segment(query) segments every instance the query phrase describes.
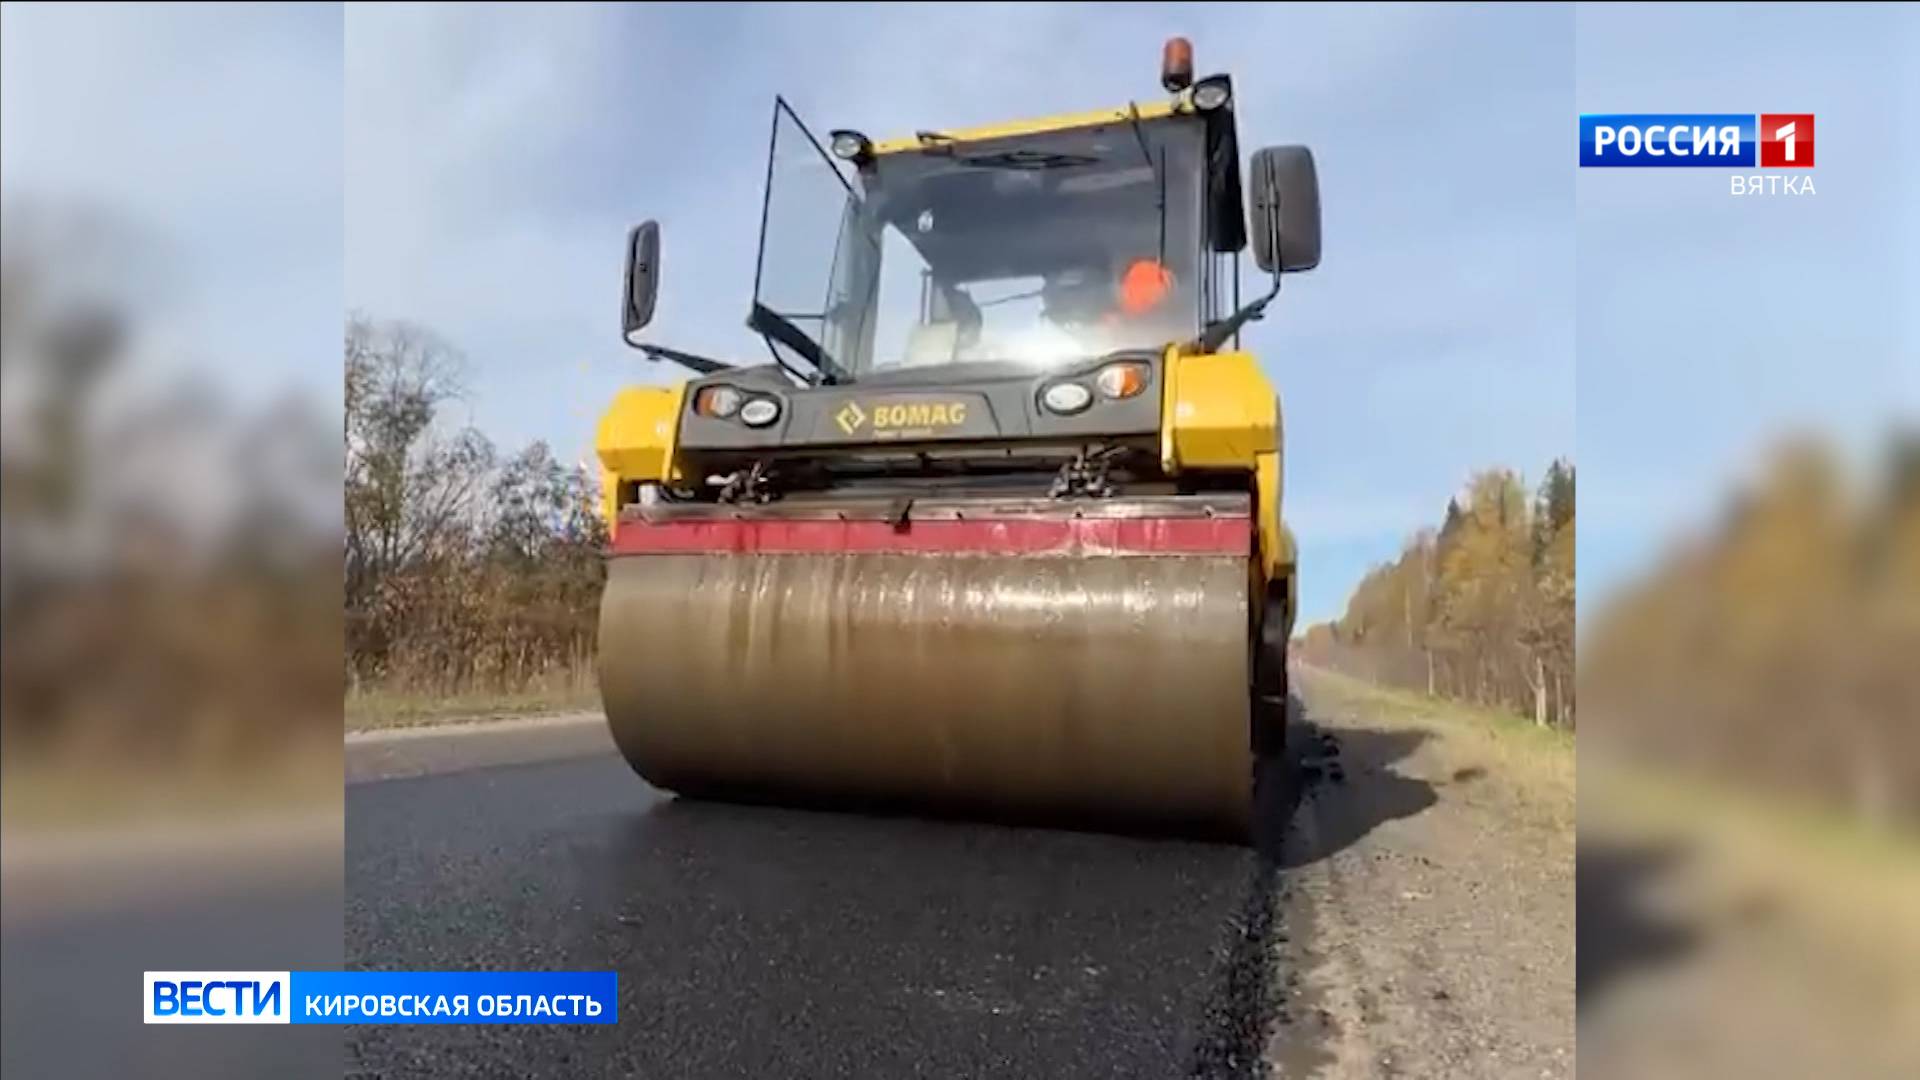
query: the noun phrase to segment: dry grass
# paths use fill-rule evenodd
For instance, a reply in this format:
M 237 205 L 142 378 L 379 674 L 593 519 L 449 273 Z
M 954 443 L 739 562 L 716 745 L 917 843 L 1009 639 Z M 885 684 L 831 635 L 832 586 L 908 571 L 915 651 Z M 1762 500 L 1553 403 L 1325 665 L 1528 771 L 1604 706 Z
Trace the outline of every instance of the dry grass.
M 345 701 L 346 730 L 369 730 L 471 720 L 597 710 L 602 706 L 592 663 L 580 662 L 513 686 L 443 688 L 396 679 L 350 688 Z
M 1797 910 L 1818 922 L 1822 932 L 1849 943 L 1861 954 L 1890 949 L 1920 963 L 1920 925 L 1911 915 L 1920 909 L 1920 837 L 1899 829 L 1874 826 L 1813 803 L 1694 778 L 1673 770 L 1603 757 L 1590 762 L 1585 774 L 1588 794 L 1582 825 L 1597 837 L 1649 843 L 1678 843 L 1696 854 L 1707 879 L 1717 879 L 1719 891 L 1755 890 L 1794 899 Z
M 1479 778 L 1471 786 L 1468 802 L 1481 803 L 1507 815 L 1570 837 L 1575 823 L 1575 739 L 1569 731 L 1540 727 L 1525 718 L 1395 689 L 1384 688 L 1324 669 L 1296 665 L 1297 683 L 1312 716 L 1353 716 L 1358 724 L 1371 728 L 1417 730 L 1426 737 L 1405 770 L 1439 784 L 1469 775 Z
M 1751 1077 L 1765 1075 L 1913 1076 L 1920 1063 L 1920 902 L 1920 838 L 1861 822 L 1780 793 L 1707 781 L 1663 766 L 1590 755 L 1582 780 L 1581 843 L 1603 850 L 1674 852 L 1675 861 L 1632 893 L 1638 919 L 1685 929 L 1692 947 L 1616 982 L 1583 1020 L 1580 1063 L 1597 1076 Z
M 341 792 L 342 763 L 339 742 L 314 736 L 289 741 L 275 752 L 234 758 L 148 762 L 90 754 L 50 753 L 8 762 L 0 789 L 0 805 L 8 831 L 44 827 L 122 826 L 126 824 L 213 820 L 239 820 L 291 811 L 337 813 Z

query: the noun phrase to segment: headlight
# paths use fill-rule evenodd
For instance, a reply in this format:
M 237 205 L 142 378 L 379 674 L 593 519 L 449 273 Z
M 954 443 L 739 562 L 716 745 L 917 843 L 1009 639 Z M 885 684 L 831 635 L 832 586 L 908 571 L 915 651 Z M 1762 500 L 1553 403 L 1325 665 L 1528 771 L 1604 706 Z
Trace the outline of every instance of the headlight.
M 1111 399 L 1122 399 L 1136 396 L 1145 388 L 1148 378 L 1147 365 L 1136 363 L 1122 362 L 1108 365 L 1098 372 L 1095 382 L 1102 395 Z
M 1222 107 L 1230 100 L 1231 94 L 1230 85 L 1224 77 L 1215 77 L 1200 81 L 1192 87 L 1191 96 L 1194 106 L 1201 111 L 1211 111 Z
M 739 410 L 740 421 L 751 427 L 764 427 L 774 422 L 780 416 L 780 405 L 772 398 L 754 398 L 743 405 Z
M 695 411 L 701 415 L 725 418 L 730 417 L 739 411 L 745 399 L 745 395 L 735 387 L 721 385 L 704 387 L 697 394 L 695 400 Z
M 1087 408 L 1092 402 L 1092 393 L 1084 385 L 1073 382 L 1060 382 L 1047 387 L 1042 395 L 1042 403 L 1048 410 L 1058 414 L 1068 415 L 1080 412 Z

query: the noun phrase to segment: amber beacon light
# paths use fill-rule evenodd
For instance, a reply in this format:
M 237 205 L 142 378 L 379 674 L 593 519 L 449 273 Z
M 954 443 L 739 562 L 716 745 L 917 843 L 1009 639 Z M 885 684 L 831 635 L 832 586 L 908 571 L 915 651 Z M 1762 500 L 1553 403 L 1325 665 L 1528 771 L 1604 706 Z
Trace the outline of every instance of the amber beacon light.
M 1178 93 L 1192 84 L 1194 71 L 1191 41 L 1183 37 L 1173 37 L 1168 39 L 1163 48 L 1161 79 L 1163 87 L 1170 92 Z

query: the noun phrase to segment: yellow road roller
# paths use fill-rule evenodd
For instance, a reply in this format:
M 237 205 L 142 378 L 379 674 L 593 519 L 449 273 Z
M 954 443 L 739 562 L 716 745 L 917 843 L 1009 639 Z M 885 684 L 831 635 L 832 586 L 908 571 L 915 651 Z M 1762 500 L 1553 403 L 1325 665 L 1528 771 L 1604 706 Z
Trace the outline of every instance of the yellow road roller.
M 1285 733 L 1286 645 L 1295 612 L 1296 551 L 1282 520 L 1281 424 L 1276 394 L 1238 336 L 1277 297 L 1283 275 L 1317 266 L 1321 236 L 1315 162 L 1304 146 L 1273 146 L 1250 155 L 1244 196 L 1230 77 L 1195 78 L 1188 45 L 1177 38 L 1163 52 L 1161 96 L 1107 110 L 877 141 L 850 129 L 818 138 L 776 98 L 749 328 L 760 339 L 746 357 L 715 358 L 644 339 L 662 282 L 660 225 L 648 220 L 629 233 L 622 327 L 627 344 L 695 373 L 681 384 L 621 390 L 596 431 L 611 549 L 599 626 L 598 677 L 614 741 L 644 780 L 682 796 L 1250 835 L 1256 760 L 1279 752 Z M 1268 283 L 1240 302 L 1240 254 L 1249 243 Z

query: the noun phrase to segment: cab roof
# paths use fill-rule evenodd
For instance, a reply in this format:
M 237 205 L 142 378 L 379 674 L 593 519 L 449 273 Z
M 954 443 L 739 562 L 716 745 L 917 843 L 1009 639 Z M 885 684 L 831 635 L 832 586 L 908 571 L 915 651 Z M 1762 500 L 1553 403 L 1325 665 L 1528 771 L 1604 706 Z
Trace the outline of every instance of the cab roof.
M 1196 112 L 1186 94 L 1170 100 L 1133 104 L 1123 107 L 996 123 L 960 129 L 925 130 L 909 136 L 875 142 L 871 148 L 875 156 L 922 150 L 952 144 L 1033 135 L 1134 120 L 1144 121 Z

